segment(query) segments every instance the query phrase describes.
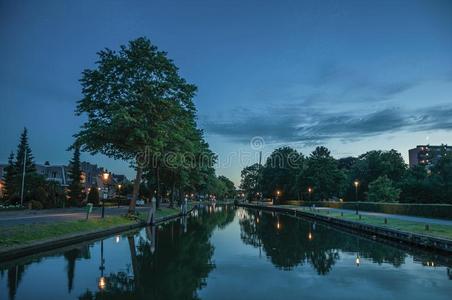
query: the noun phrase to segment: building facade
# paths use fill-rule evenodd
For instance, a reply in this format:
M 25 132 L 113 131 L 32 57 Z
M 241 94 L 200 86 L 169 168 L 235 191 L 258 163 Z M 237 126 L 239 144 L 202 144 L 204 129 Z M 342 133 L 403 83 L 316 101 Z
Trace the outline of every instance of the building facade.
M 435 165 L 440 158 L 444 155 L 451 154 L 452 152 L 452 146 L 444 145 L 419 145 L 414 148 L 409 150 L 409 167 L 413 167 L 418 165 L 429 166 Z

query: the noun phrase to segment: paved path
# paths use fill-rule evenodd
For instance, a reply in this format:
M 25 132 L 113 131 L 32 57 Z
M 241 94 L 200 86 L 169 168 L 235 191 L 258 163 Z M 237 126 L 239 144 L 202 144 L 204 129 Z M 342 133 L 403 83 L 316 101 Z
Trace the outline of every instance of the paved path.
M 448 225 L 452 226 L 452 220 L 437 219 L 421 217 L 403 215 L 393 214 L 389 214 L 373 212 L 359 211 L 359 214 L 363 215 L 381 217 L 385 217 L 389 219 L 396 219 L 415 222 L 444 225 Z M 317 209 L 322 210 L 329 210 L 334 212 L 355 213 L 355 210 L 341 209 L 322 207 L 317 207 Z
M 86 217 L 86 210 L 83 208 L 68 208 L 64 209 L 54 209 L 32 210 L 28 210 L 10 211 L 0 212 L 0 226 L 8 226 L 22 224 L 49 223 L 61 221 L 67 221 L 85 219 Z M 105 207 L 105 216 L 119 215 L 123 215 L 127 213 L 128 207 L 126 206 L 121 206 L 120 208 L 114 207 Z M 95 207 L 89 218 L 101 218 L 101 207 Z M 149 207 L 137 207 L 137 211 L 147 211 Z

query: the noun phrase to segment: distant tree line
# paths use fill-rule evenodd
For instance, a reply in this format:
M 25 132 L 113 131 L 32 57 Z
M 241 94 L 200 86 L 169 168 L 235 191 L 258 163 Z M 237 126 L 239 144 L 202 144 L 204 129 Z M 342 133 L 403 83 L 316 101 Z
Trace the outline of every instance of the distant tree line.
M 395 150 L 385 151 L 376 150 L 367 152 L 357 157 L 350 157 L 335 159 L 326 147 L 321 146 L 316 148 L 308 157 L 290 147 L 282 147 L 275 150 L 268 158 L 264 165 L 254 164 L 243 169 L 241 173 L 241 188 L 246 192 L 248 199 L 257 199 L 261 197 L 269 197 L 280 200 L 306 200 L 319 201 L 330 200 L 386 202 L 427 203 L 452 203 L 452 155 L 447 152 L 443 153 L 437 163 L 429 167 L 420 165 L 409 169 L 400 153 Z

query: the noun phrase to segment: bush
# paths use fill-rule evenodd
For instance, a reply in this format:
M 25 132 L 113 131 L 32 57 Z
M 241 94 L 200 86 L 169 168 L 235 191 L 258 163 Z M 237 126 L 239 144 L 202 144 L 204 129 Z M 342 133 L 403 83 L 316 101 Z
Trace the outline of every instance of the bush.
M 379 177 L 373 181 L 369 184 L 368 199 L 371 202 L 398 202 L 399 197 L 401 190 L 395 187 L 394 186 L 392 181 L 385 175 Z
M 43 209 L 44 206 L 43 205 L 40 201 L 34 200 L 32 200 L 30 201 L 31 209 Z

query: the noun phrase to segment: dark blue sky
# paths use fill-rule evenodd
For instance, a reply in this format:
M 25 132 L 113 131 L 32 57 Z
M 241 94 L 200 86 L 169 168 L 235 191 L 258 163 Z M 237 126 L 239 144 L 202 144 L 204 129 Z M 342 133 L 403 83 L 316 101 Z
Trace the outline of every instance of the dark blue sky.
M 406 158 L 408 148 L 421 143 L 452 143 L 452 1 L 396 1 L 93 1 L 0 1 L 0 56 L 2 60 L 0 71 L 0 161 L 6 161 L 9 152 L 16 149 L 19 134 L 24 125 L 29 128 L 32 148 L 37 162 L 67 163 L 71 155 L 65 151 L 82 121 L 73 114 L 76 101 L 80 99 L 79 79 L 82 70 L 93 66 L 97 51 L 105 47 L 115 49 L 138 36 L 146 36 L 173 59 L 186 79 L 198 86 L 199 92 L 195 100 L 199 111 L 199 125 L 205 129 L 208 142 L 221 159 L 217 171 L 239 182 L 239 172 L 243 166 L 255 162 L 257 152 L 250 147 L 249 140 L 257 135 L 265 140 L 264 157 L 279 145 L 292 145 L 307 155 L 317 145 L 327 145 L 336 157 L 359 154 L 372 149 L 398 149 Z M 81 158 L 100 164 L 116 172 L 131 175 L 128 164 L 86 154 Z

